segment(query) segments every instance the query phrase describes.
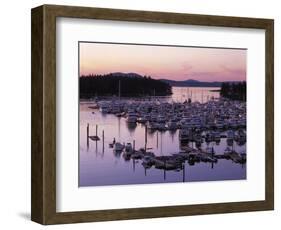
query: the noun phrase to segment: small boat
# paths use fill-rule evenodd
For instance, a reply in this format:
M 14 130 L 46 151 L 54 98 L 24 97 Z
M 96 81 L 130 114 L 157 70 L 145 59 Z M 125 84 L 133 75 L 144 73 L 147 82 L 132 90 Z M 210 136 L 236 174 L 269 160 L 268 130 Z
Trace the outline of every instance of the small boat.
M 143 158 L 144 154 L 144 152 L 140 150 L 139 151 L 135 151 L 135 152 L 131 154 L 131 158 L 134 159 L 139 159 Z
M 147 126 L 148 129 L 152 130 L 156 130 L 158 128 L 158 124 L 155 122 L 149 122 L 149 124 Z
M 103 113 L 110 113 L 111 109 L 110 111 L 110 106 L 108 102 L 100 102 L 99 107 L 100 111 Z
M 205 151 L 206 151 L 206 153 L 210 154 L 214 154 L 214 150 L 213 147 L 207 147 Z
M 233 152 L 231 148 L 227 147 L 224 151 L 224 154 L 227 155 L 231 154 Z
M 246 157 L 247 159 L 246 154 L 246 152 L 242 152 L 239 154 L 243 163 L 246 162 Z
M 144 124 L 148 121 L 147 116 L 143 115 L 137 119 L 138 122 Z
M 89 136 L 90 139 L 94 141 L 99 141 L 101 139 L 97 136 Z
M 122 152 L 125 146 L 122 144 L 118 142 L 117 141 L 114 145 L 113 151 L 114 150 L 116 152 Z
M 234 139 L 235 136 L 234 131 L 230 130 L 227 132 L 227 138 L 230 139 Z
M 235 135 L 234 131 L 230 130 L 227 132 L 227 143 L 230 147 L 233 143 L 233 141 L 235 137 Z
M 88 108 L 93 109 L 98 109 L 99 107 L 99 106 L 95 104 L 96 105 L 90 106 L 88 106 Z
M 143 157 L 142 162 L 143 160 L 142 165 L 146 168 L 150 168 L 155 162 L 154 161 L 154 157 L 147 155 Z
M 116 114 L 116 115 L 121 113 L 121 108 L 119 104 L 113 104 L 111 109 L 111 113 Z
M 176 121 L 174 121 L 170 120 L 167 124 L 168 131 L 169 130 L 176 130 L 178 127 L 178 125 Z
M 181 129 L 179 132 L 179 140 L 182 142 L 186 142 L 190 141 L 191 137 L 190 139 L 191 134 L 191 130 L 189 129 Z
M 158 123 L 157 125 L 157 129 L 160 131 L 165 131 L 166 129 L 165 123 Z
M 133 149 L 131 143 L 127 143 L 125 147 L 125 152 L 130 153 L 134 152 L 133 151 Z
M 245 130 L 239 129 L 236 136 L 236 141 L 241 142 L 246 142 L 246 133 L 243 131 Z
M 220 132 L 215 132 L 213 133 L 214 137 L 214 141 L 216 142 L 220 142 Z
M 164 115 L 160 114 L 159 116 L 158 114 L 157 121 L 159 123 L 165 123 L 166 121 L 166 119 Z
M 136 123 L 137 121 L 138 116 L 137 115 L 134 111 L 128 111 L 127 118 L 127 122 L 130 123 Z

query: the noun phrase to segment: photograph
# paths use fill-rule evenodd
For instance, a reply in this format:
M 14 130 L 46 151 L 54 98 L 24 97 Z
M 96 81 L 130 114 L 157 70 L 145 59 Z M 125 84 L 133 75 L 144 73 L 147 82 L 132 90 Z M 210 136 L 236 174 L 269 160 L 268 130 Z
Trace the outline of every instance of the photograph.
M 231 47 L 209 47 L 162 44 L 149 44 L 115 43 L 88 41 L 78 41 L 78 53 L 79 117 L 78 124 L 79 128 L 78 175 L 78 187 L 149 184 L 162 183 L 185 183 L 236 180 L 247 180 L 247 150 L 246 146 L 247 138 L 247 49 Z

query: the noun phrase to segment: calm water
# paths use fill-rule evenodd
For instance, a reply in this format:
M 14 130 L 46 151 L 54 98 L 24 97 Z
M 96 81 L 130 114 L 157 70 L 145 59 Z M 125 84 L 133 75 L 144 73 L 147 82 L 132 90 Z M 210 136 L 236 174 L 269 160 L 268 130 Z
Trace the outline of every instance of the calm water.
M 204 102 L 202 103 L 209 101 L 212 97 L 217 98 L 219 98 L 219 92 L 215 91 L 220 89 L 221 88 L 211 87 L 207 88 L 199 87 L 173 87 L 172 89 L 173 95 L 169 98 L 172 98 L 170 99 L 176 102 L 183 102 L 187 100 L 189 99 L 187 98 L 192 98 L 192 102 L 197 101 L 201 103 Z
M 87 108 L 92 105 L 90 101 L 84 101 L 80 103 L 80 149 L 79 186 L 121 185 L 122 184 L 139 184 L 152 183 L 206 181 L 221 180 L 246 179 L 246 167 L 240 164 L 236 164 L 229 160 L 220 159 L 217 164 L 207 163 L 197 163 L 191 166 L 186 161 L 185 166 L 185 172 L 181 171 L 166 171 L 152 167 L 149 169 L 144 169 L 140 160 L 133 160 L 127 161 L 120 155 L 114 154 L 113 149 L 108 147 L 115 137 L 117 142 L 131 142 L 136 141 L 136 149 L 144 147 L 145 139 L 145 131 L 144 126 L 140 124 L 129 126 L 124 118 L 119 118 L 112 114 L 101 114 L 98 109 Z M 180 146 L 178 138 L 178 130 L 174 132 L 169 131 L 148 133 L 148 140 L 147 147 L 152 150 L 156 156 L 169 155 L 180 151 Z M 209 92 L 217 88 L 182 88 L 178 87 L 173 89 L 173 96 L 161 98 L 164 100 L 181 102 L 186 100 L 192 95 L 192 101 L 205 102 L 212 97 L 219 98 L 219 92 Z M 90 135 L 95 135 L 95 125 L 98 124 L 98 136 L 102 137 L 102 130 L 104 130 L 105 138 L 104 147 L 101 140 L 97 142 L 89 140 L 89 147 L 87 147 L 87 135 L 86 131 L 88 122 L 90 125 Z M 212 142 L 208 145 L 214 147 L 215 153 L 222 154 L 227 145 L 226 139 L 222 139 L 218 146 Z M 234 144 L 234 147 L 237 152 L 245 151 L 246 145 L 240 146 Z M 206 143 L 202 143 L 202 148 L 206 148 Z

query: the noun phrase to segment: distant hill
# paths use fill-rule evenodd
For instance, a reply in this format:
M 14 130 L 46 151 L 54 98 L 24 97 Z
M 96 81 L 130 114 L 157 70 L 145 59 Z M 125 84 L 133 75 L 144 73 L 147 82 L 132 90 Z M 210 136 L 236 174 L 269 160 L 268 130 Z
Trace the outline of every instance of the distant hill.
M 139 74 L 131 72 L 129 73 L 118 72 L 114 72 L 107 75 L 109 75 L 119 77 L 123 77 L 138 78 L 142 78 L 143 76 Z
M 186 80 L 182 81 L 178 81 L 165 79 L 159 79 L 162 81 L 169 84 L 170 86 L 187 87 L 221 87 L 222 83 L 223 82 L 216 82 L 218 81 L 210 82 L 203 82 L 191 79 Z
M 97 96 L 119 96 L 119 88 L 120 90 L 120 96 L 125 97 L 151 96 L 166 96 L 172 94 L 171 86 L 167 83 L 159 80 L 154 79 L 149 76 L 142 76 L 136 73 L 128 73 L 116 72 L 103 75 L 94 75 L 80 76 L 79 80 L 80 98 L 89 98 Z

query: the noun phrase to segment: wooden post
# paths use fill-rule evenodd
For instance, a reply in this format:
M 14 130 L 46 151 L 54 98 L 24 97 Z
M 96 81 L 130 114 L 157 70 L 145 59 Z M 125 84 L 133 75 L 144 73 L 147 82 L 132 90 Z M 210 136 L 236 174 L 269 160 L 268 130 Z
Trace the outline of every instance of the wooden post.
M 147 125 L 145 125 L 145 143 L 147 143 Z
M 164 180 L 166 180 L 166 159 L 164 159 Z
M 162 147 L 162 131 L 160 134 L 160 150 L 161 156 L 163 154 Z
M 89 148 L 89 124 L 87 124 L 87 148 Z
M 214 148 L 212 146 L 212 150 L 211 157 L 213 161 L 214 158 Z M 211 166 L 212 170 L 214 167 L 214 162 L 212 161 Z
M 135 151 L 135 140 L 133 140 L 133 151 Z
M 96 125 L 96 138 L 98 135 L 98 125 Z
M 157 150 L 158 148 L 158 130 L 156 131 L 157 133 L 157 143 L 156 141 L 157 145 Z
M 133 171 L 135 171 L 135 159 L 133 159 Z
M 104 129 L 102 132 L 102 136 L 103 148 L 103 153 L 104 151 Z
M 147 145 L 147 125 L 145 125 L 145 151 L 146 153 Z
M 185 161 L 182 166 L 183 174 L 183 182 L 185 182 Z

